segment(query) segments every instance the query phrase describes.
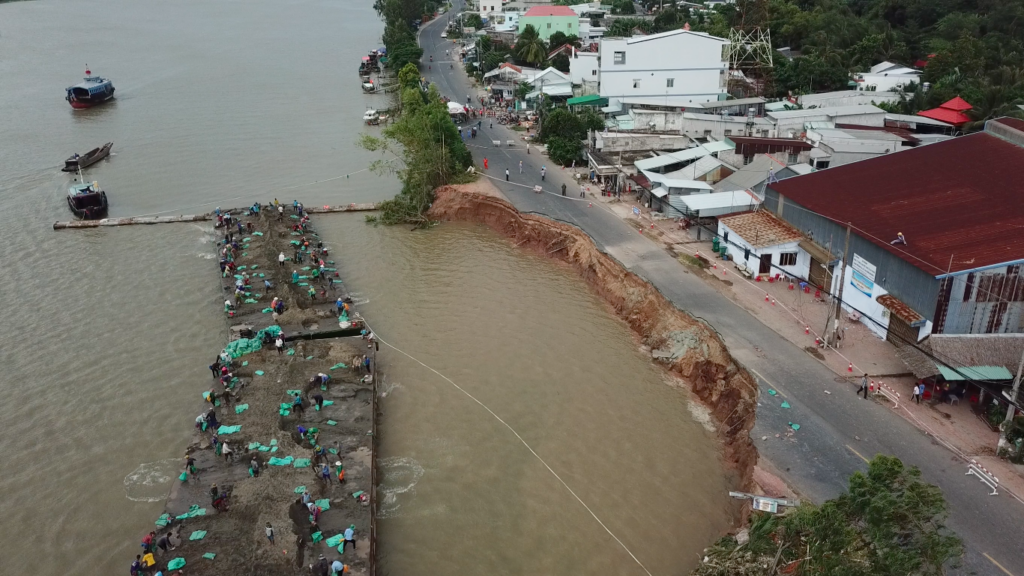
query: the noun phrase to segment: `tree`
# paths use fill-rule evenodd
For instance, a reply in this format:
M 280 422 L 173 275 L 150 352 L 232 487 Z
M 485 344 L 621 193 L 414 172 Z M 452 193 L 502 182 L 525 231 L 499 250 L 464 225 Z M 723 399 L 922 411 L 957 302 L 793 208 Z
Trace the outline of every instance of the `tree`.
M 382 202 L 377 220 L 386 224 L 403 223 L 426 224 L 424 214 L 433 201 L 433 193 L 436 188 L 460 180 L 472 162 L 472 158 L 449 115 L 447 107 L 434 86 L 426 94 L 417 87 L 403 87 L 401 94 L 402 113 L 394 123 L 383 130 L 380 137 L 363 134 L 359 145 L 370 151 L 379 152 L 385 157 L 372 163 L 371 169 L 378 174 L 396 174 L 402 182 L 402 190 L 395 198 Z M 404 73 L 407 82 L 410 70 L 407 66 L 400 74 L 400 82 Z
M 546 142 L 551 138 L 556 136 L 573 140 L 583 140 L 586 136 L 586 128 L 582 120 L 565 108 L 556 108 L 543 119 L 538 137 L 541 142 Z
M 580 141 L 575 139 L 560 137 L 552 137 L 547 144 L 549 158 L 554 162 L 563 166 L 570 166 L 573 162 L 581 159 L 583 147 Z
M 706 560 L 692 573 L 696 576 L 724 576 L 789 573 L 818 576 L 888 576 L 905 575 L 938 576 L 945 573 L 945 565 L 962 556 L 962 541 L 944 525 L 949 511 L 940 490 L 936 486 L 923 482 L 918 468 L 905 466 L 898 458 L 879 454 L 869 462 L 867 473 L 856 472 L 849 480 L 848 490 L 836 498 L 817 506 L 805 503 L 781 516 L 755 513 L 748 530 L 749 540 L 740 546 L 734 537 L 723 538 L 706 552 Z
M 528 24 L 518 38 L 515 47 L 515 54 L 518 59 L 524 62 L 531 64 L 538 65 L 546 60 L 547 54 L 547 47 L 533 26 Z
M 551 66 L 555 68 L 561 72 L 568 74 L 570 71 L 570 67 L 571 63 L 568 56 L 564 52 L 555 55 L 551 60 Z
M 565 44 L 567 39 L 567 35 L 560 31 L 556 31 L 549 37 L 548 41 L 548 45 L 550 50 L 554 50 L 559 47 Z
M 471 27 L 479 30 L 483 28 L 484 26 L 482 18 L 479 14 L 475 13 L 464 13 L 463 18 L 463 25 L 467 27 Z
M 635 8 L 632 0 L 614 0 L 611 4 L 612 10 L 612 14 L 619 15 L 630 15 L 635 14 Z
M 632 37 L 634 29 L 638 29 L 646 33 L 654 33 L 654 25 L 652 21 L 639 18 L 622 18 L 614 20 L 609 26 L 606 35 L 607 37 Z

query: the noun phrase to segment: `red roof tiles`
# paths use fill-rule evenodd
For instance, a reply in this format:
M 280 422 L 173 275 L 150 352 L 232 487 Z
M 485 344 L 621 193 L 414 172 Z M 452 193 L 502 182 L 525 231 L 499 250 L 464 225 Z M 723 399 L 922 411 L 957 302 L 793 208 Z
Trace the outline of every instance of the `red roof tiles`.
M 524 15 L 524 17 L 562 16 L 577 16 L 576 12 L 565 6 L 537 6 L 529 9 Z
M 970 121 L 970 117 L 962 112 L 974 108 L 967 102 L 958 96 L 935 108 L 917 113 L 917 115 L 937 120 L 958 126 Z
M 774 190 L 802 207 L 840 222 L 851 222 L 857 234 L 932 275 L 971 269 L 1021 259 L 1024 255 L 1024 180 L 1020 176 L 1020 167 L 1024 165 L 1024 148 L 986 133 L 979 133 L 784 180 L 771 185 Z M 906 236 L 908 246 L 893 246 L 889 244 L 900 231 Z
M 804 237 L 799 231 L 767 210 L 757 210 L 759 211 L 719 217 L 718 221 L 738 234 L 752 247 L 759 248 L 800 241 Z

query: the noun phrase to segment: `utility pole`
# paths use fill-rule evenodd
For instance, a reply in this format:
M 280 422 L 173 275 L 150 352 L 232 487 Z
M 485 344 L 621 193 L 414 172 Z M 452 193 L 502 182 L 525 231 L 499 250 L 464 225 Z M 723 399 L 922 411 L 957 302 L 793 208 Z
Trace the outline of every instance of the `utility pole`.
M 1016 403 L 1022 374 L 1024 371 L 1024 350 L 1022 350 L 1021 360 L 1015 377 L 1011 395 L 1011 402 L 1007 408 L 1007 415 L 1003 423 L 1000 427 L 1000 438 L 997 447 L 997 456 L 1002 448 L 1008 448 L 1006 437 L 1006 431 L 1013 419 L 1015 411 L 1015 407 L 1012 403 Z
M 851 229 L 850 223 L 847 223 L 844 248 L 840 274 L 840 284 L 833 302 L 833 306 L 829 309 L 829 316 L 826 325 L 826 343 L 832 347 L 837 347 L 839 338 L 839 331 L 841 315 L 841 306 L 842 298 L 845 282 L 845 270 L 849 261 L 849 244 Z

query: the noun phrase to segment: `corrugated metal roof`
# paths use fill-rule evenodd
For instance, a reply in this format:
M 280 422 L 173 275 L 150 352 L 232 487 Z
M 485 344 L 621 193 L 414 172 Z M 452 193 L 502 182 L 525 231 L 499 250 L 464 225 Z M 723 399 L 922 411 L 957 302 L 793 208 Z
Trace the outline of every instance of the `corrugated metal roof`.
M 722 217 L 718 220 L 727 226 L 754 248 L 759 248 L 778 245 L 798 241 L 803 238 L 802 234 L 789 224 L 776 217 L 766 209 L 755 212 Z
M 529 9 L 523 16 L 524 17 L 566 16 L 578 17 L 577 13 L 565 6 L 537 6 Z
M 695 162 L 679 170 L 664 174 L 666 178 L 689 180 L 695 180 L 713 171 L 719 167 L 726 164 L 715 157 L 709 155 L 701 158 Z
M 821 115 L 830 117 L 869 114 L 885 114 L 884 110 L 871 105 L 850 105 L 852 106 L 825 107 L 810 109 L 779 111 L 768 112 L 766 115 L 778 119 L 788 119 L 815 116 Z
M 1020 167 L 1024 165 L 1024 149 L 984 132 L 783 180 L 770 187 L 802 207 L 840 222 L 851 222 L 859 235 L 931 275 L 962 271 L 1019 259 L 1024 252 L 1024 180 L 1020 175 Z M 889 244 L 901 231 L 909 245 L 896 247 Z
M 729 214 L 745 210 L 751 210 L 760 204 L 760 200 L 746 191 L 731 191 L 729 192 L 718 192 L 706 194 L 693 194 L 679 197 L 680 201 L 689 211 L 697 214 L 701 217 L 710 217 L 725 214 Z
M 706 109 L 714 109 L 718 108 L 738 106 L 754 104 L 763 104 L 766 99 L 759 97 L 751 97 L 753 98 L 748 98 L 707 102 L 700 104 L 699 107 Z
M 944 366 L 938 366 L 938 370 L 945 380 L 950 381 L 976 380 L 985 381 L 991 381 L 1012 380 L 1013 376 L 1006 368 L 999 366 L 981 366 L 959 367 L 954 371 Z
M 768 179 L 769 170 L 781 170 L 785 165 L 766 154 L 759 154 L 751 162 L 740 169 L 714 185 L 714 190 L 722 192 L 736 190 L 747 190 Z
M 876 301 L 899 318 L 910 324 L 913 324 L 924 319 L 922 316 L 912 309 L 906 304 L 890 294 L 884 294 L 877 297 Z
M 698 159 L 711 153 L 701 145 L 697 147 L 690 148 L 673 152 L 656 157 L 637 161 L 633 164 L 639 169 L 646 170 L 650 170 L 668 165 Z

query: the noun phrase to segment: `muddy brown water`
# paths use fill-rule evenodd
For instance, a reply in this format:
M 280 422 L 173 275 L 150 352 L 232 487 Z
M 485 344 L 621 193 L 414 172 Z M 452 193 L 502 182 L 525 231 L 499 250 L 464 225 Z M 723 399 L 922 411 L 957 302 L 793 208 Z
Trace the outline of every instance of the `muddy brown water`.
M 185 0 L 146 4 L 127 0 L 38 0 L 0 4 L 0 226 L 0 288 L 4 301 L 0 419 L 8 432 L 0 436 L 0 574 L 113 574 L 124 572 L 160 511 L 209 381 L 207 366 L 226 337 L 210 230 L 203 224 L 53 232 L 50 223 L 70 217 L 63 198 L 71 177 L 58 171 L 64 157 L 113 140 L 115 154 L 87 172 L 110 193 L 113 216 L 190 213 L 259 200 L 302 198 L 309 204 L 361 202 L 390 197 L 398 186 L 362 171 L 373 157 L 354 146 L 364 110 L 383 101 L 361 93 L 355 71 L 358 57 L 378 44 L 382 27 L 368 1 Z M 678 573 L 695 563 L 697 551 L 727 526 L 731 509 L 714 440 L 690 415 L 686 397 L 649 364 L 626 329 L 572 274 L 552 263 L 518 251 L 489 232 L 469 226 L 443 226 L 424 234 L 365 226 L 357 215 L 317 217 L 317 227 L 340 256 L 342 276 L 369 301 L 362 308 L 386 338 L 463 385 L 510 423 L 654 574 Z M 391 575 L 449 569 L 467 573 L 638 571 L 632 560 L 506 429 L 444 381 L 388 351 L 389 382 L 397 386 L 385 401 L 385 514 L 380 551 Z M 78 81 L 86 64 L 116 83 L 118 100 L 95 109 L 74 113 L 63 99 L 65 87 Z

